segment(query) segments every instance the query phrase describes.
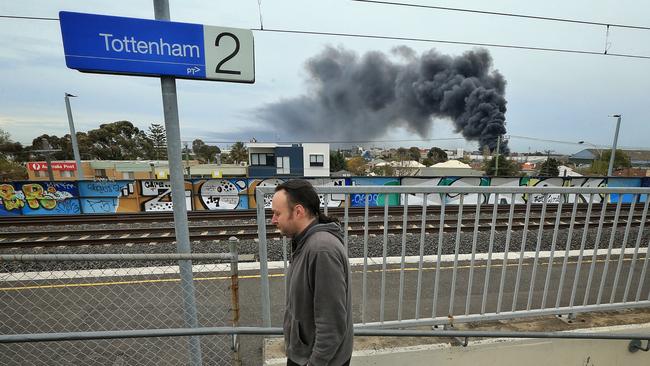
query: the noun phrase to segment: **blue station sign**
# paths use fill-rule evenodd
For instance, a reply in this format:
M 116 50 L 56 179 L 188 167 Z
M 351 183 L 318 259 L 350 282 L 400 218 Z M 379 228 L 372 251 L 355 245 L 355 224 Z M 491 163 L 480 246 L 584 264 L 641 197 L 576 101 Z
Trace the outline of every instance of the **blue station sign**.
M 195 24 L 80 13 L 61 11 L 59 15 L 67 68 L 87 72 L 150 76 L 173 76 L 178 78 L 243 82 L 254 83 L 254 57 L 253 36 L 251 30 L 210 26 Z

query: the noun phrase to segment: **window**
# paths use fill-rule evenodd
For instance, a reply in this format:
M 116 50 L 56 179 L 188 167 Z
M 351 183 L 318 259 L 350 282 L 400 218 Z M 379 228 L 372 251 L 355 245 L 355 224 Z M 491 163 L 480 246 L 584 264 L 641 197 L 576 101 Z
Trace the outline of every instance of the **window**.
M 74 172 L 72 171 L 61 171 L 60 174 L 61 177 L 64 178 L 70 178 L 74 176 Z
M 282 157 L 278 157 L 277 160 L 277 174 L 290 174 L 290 157 L 286 156 Z
M 35 170 L 34 172 L 34 176 L 37 177 L 45 176 L 46 175 L 42 173 L 45 173 L 39 170 Z
M 323 167 L 324 163 L 324 155 L 320 155 L 310 154 L 310 166 L 313 167 Z
M 134 174 L 134 172 L 130 171 L 124 171 L 126 172 L 122 172 L 122 178 L 125 179 L 135 179 Z
M 107 177 L 105 169 L 95 169 L 95 177 Z
M 275 164 L 275 158 L 274 154 L 268 153 L 251 153 L 251 165 L 264 166 L 274 166 Z

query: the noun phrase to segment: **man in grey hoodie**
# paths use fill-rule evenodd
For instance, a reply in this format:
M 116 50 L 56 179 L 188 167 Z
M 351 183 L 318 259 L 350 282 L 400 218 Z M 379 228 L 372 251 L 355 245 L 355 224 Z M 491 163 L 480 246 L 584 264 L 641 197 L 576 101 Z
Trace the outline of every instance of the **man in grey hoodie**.
M 279 229 L 283 235 L 292 238 L 292 253 L 287 274 L 287 294 L 283 328 L 287 358 L 287 365 L 340 366 L 349 365 L 353 346 L 353 322 L 352 318 L 350 268 L 341 233 L 341 229 L 336 220 L 325 216 L 320 210 L 320 200 L 310 183 L 304 180 L 291 180 L 277 186 L 272 202 L 273 222 Z

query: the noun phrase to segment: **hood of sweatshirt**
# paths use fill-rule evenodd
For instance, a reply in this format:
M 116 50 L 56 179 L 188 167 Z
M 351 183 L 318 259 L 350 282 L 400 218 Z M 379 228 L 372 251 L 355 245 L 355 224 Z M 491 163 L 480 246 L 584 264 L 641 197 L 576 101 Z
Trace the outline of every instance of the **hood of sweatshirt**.
M 302 250 L 306 241 L 309 237 L 315 233 L 324 231 L 332 234 L 338 239 L 341 244 L 343 244 L 343 239 L 342 230 L 339 224 L 335 222 L 323 223 L 317 223 L 317 220 L 314 220 L 304 231 L 295 237 L 292 241 L 292 258 L 299 254 Z

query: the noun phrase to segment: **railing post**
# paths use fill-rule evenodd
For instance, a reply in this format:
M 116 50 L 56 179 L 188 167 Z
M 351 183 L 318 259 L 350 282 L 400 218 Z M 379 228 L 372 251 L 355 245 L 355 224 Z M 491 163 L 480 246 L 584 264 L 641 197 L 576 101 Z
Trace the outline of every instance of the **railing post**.
M 231 267 L 231 284 L 230 288 L 231 292 L 232 320 L 232 326 L 236 328 L 239 326 L 239 321 L 240 309 L 239 305 L 238 264 L 238 249 L 237 247 L 239 240 L 233 237 L 229 241 L 229 246 L 231 258 L 230 269 Z M 241 366 L 241 356 L 239 352 L 239 339 L 237 334 L 233 334 L 232 337 L 233 362 L 233 366 Z
M 257 187 L 255 192 L 257 209 L 257 219 L 259 238 L 259 253 L 261 290 L 262 322 L 264 327 L 271 327 L 270 306 L 269 276 L 268 269 L 267 242 L 266 237 L 266 225 L 265 208 L 264 193 L 262 187 Z

